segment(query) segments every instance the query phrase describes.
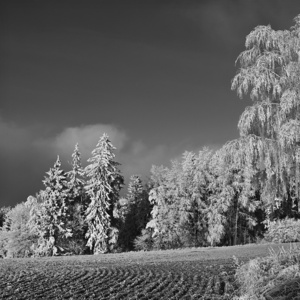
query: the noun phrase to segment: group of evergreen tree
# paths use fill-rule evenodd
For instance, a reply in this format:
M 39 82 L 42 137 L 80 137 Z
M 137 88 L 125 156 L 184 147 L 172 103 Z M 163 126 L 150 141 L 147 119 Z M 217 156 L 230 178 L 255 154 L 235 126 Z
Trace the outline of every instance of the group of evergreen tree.
M 226 143 L 218 152 L 205 148 L 197 153 L 185 152 L 180 161 L 172 161 L 170 167 L 152 166 L 150 181 L 144 186 L 139 175 L 133 175 L 128 185 L 128 193 L 125 198 L 119 195 L 125 180 L 118 169 L 119 163 L 115 162 L 114 148 L 106 134 L 101 137 L 85 168 L 81 167 L 80 153 L 77 144 L 72 157 L 72 170 L 66 173 L 61 168 L 59 157 L 43 181 L 45 189 L 14 208 L 0 208 L 0 255 L 9 256 L 99 253 L 118 251 L 162 249 L 196 246 L 221 245 L 232 245 L 253 242 L 262 236 L 272 220 L 300 217 L 300 24 L 300 15 L 294 19 L 295 23 L 289 30 L 275 31 L 269 26 L 257 26 L 246 38 L 245 49 L 237 59 L 240 67 L 232 82 L 232 87 L 240 97 L 249 94 L 253 102 L 241 115 L 238 125 L 240 138 Z
M 145 223 L 151 207 L 145 203 L 147 196 L 139 176 L 133 176 L 133 182 L 129 184 L 128 207 L 125 215 L 125 205 L 121 200 L 119 194 L 125 181 L 118 168 L 119 164 L 115 160 L 114 147 L 105 133 L 100 139 L 90 158 L 86 167 L 82 169 L 81 162 L 81 155 L 77 144 L 72 155 L 72 170 L 66 173 L 61 167 L 61 162 L 58 156 L 53 168 L 47 172 L 43 182 L 45 189 L 39 192 L 35 197 L 29 196 L 26 202 L 19 204 L 14 208 L 2 208 L 0 216 L 1 223 L 0 240 L 0 255 L 11 257 L 61 255 L 65 254 L 104 253 L 118 249 L 133 250 L 133 240 L 144 225 L 136 220 L 140 212 L 144 215 Z M 120 230 L 126 235 L 126 239 L 118 239 Z M 134 228 L 134 232 L 126 232 L 126 228 Z M 136 180 L 140 186 L 135 190 Z M 143 205 L 139 206 L 139 200 Z M 123 212 L 123 218 L 119 217 Z M 128 218 L 130 214 L 130 222 Z

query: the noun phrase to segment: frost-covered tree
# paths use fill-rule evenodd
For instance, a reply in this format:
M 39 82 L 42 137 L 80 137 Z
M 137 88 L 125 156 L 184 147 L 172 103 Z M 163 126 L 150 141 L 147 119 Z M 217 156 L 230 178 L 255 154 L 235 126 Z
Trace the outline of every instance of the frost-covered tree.
M 68 227 L 67 221 L 68 219 L 68 210 L 69 188 L 66 174 L 61 168 L 61 163 L 58 156 L 53 168 L 46 172 L 47 175 L 43 181 L 45 189 L 41 194 L 43 201 L 39 207 L 34 210 L 32 219 L 36 226 L 39 236 L 39 243 L 37 251 L 42 255 L 54 255 L 59 252 L 64 250 L 62 246 L 61 246 L 68 237 L 72 236 L 72 229 Z
M 68 181 L 69 190 L 68 205 L 68 215 L 67 220 L 68 228 L 72 228 L 72 237 L 68 241 L 67 245 L 66 245 L 70 252 L 74 252 L 76 254 L 82 254 L 84 251 L 86 241 L 85 238 L 85 234 L 87 229 L 84 220 L 85 216 L 84 216 L 87 205 L 88 199 L 85 193 L 84 187 L 85 185 L 85 174 L 83 169 L 81 165 L 81 154 L 79 151 L 78 143 L 77 145 L 76 143 L 74 151 L 72 155 L 72 170 L 66 173 Z
M 27 257 L 33 255 L 33 250 L 32 246 L 37 243 L 38 236 L 34 230 L 33 231 L 29 222 L 31 209 L 37 205 L 36 199 L 32 196 L 28 197 L 26 202 L 19 203 L 14 207 L 8 211 L 7 211 L 5 220 L 2 228 L 0 228 L 0 256 L 11 258 L 18 257 Z
M 151 220 L 147 223 L 146 228 L 150 233 L 153 240 L 153 247 L 157 249 L 164 249 L 182 247 L 179 219 L 180 220 L 179 202 L 180 198 L 179 193 L 178 177 L 180 173 L 180 164 L 176 161 L 172 161 L 171 168 L 153 166 L 151 170 L 151 179 L 152 187 L 149 193 L 149 200 L 153 207 L 151 213 Z M 148 235 L 149 233 L 145 231 L 144 233 Z
M 92 152 L 92 157 L 88 159 L 89 164 L 85 169 L 87 180 L 85 188 L 86 192 L 90 198 L 90 202 L 87 208 L 85 221 L 86 221 L 88 227 L 86 237 L 88 238 L 87 245 L 92 250 L 94 254 L 105 253 L 112 250 L 117 243 L 118 231 L 116 227 L 116 221 L 113 215 L 114 207 L 119 197 L 119 193 L 123 183 L 123 177 L 120 173 L 118 167 L 120 164 L 114 160 L 115 156 L 114 152 L 115 148 L 110 141 L 108 135 L 103 134 L 96 147 Z
M 130 179 L 128 186 L 128 193 L 125 199 L 120 199 L 119 203 L 119 207 L 118 211 L 121 219 L 120 226 L 120 234 L 118 242 L 119 247 L 124 251 L 133 250 L 134 246 L 134 240 L 142 231 L 145 227 L 149 219 L 150 215 L 151 207 L 150 203 L 148 199 L 148 193 L 142 182 L 142 181 L 139 175 L 133 175 Z
M 202 246 L 207 244 L 207 210 L 209 206 L 209 184 L 211 180 L 211 175 L 209 169 L 209 163 L 213 152 L 207 148 L 202 149 L 204 150 L 199 151 L 198 155 L 192 152 L 184 152 L 181 165 L 182 170 L 180 174 L 180 191 L 181 199 L 179 203 L 181 212 L 180 217 L 180 222 L 181 226 L 185 231 L 184 238 L 185 236 L 185 245 L 194 246 Z
M 85 174 L 83 169 L 81 165 L 81 154 L 79 151 L 78 143 L 77 145 L 76 143 L 74 151 L 72 155 L 72 170 L 66 173 L 68 181 L 70 197 L 69 195 L 69 201 L 78 202 L 83 202 L 84 200 L 84 188 L 85 182 L 84 178 Z
M 258 26 L 246 37 L 245 50 L 239 56 L 237 61 L 241 67 L 232 82 L 232 89 L 235 89 L 240 97 L 249 93 L 254 105 L 247 107 L 241 116 L 238 125 L 241 137 L 238 141 L 238 147 L 243 150 L 239 158 L 233 153 L 240 168 L 244 170 L 246 188 L 250 191 L 252 185 L 260 185 L 261 197 L 265 207 L 271 218 L 275 216 L 278 208 L 283 210 L 282 216 L 298 216 L 300 209 L 300 116 L 300 75 L 299 53 L 300 49 L 300 15 L 294 19 L 295 25 L 289 30 L 274 30 L 269 26 Z
M 139 234 L 145 226 L 148 221 L 150 214 L 150 210 L 151 206 L 148 197 L 149 197 L 148 190 L 148 186 L 144 186 L 143 182 L 140 175 L 133 175 L 130 179 L 128 186 L 128 192 L 127 197 L 129 204 L 132 209 L 131 210 L 132 215 L 135 220 L 135 224 L 136 234 Z
M 238 156 L 242 156 L 236 140 L 226 143 L 226 144 L 214 154 L 210 162 L 210 171 L 212 175 L 212 179 L 209 186 L 210 193 L 209 198 L 209 205 L 207 214 L 208 222 L 208 240 L 211 245 L 222 243 L 229 245 L 234 245 L 247 242 L 246 237 L 249 242 L 249 233 L 257 223 L 258 221 L 255 215 L 256 210 L 259 208 L 260 204 L 257 197 L 258 189 L 252 185 L 250 191 L 247 187 L 244 176 L 244 170 L 240 169 L 231 158 L 233 152 Z
M 209 189 L 210 175 L 208 166 L 212 152 L 207 149 L 203 149 L 198 155 L 192 152 L 184 152 L 181 162 L 175 161 L 172 162 L 171 168 L 161 167 L 153 167 L 151 171 L 151 178 L 153 186 L 149 195 L 149 199 L 153 206 L 151 213 L 151 219 L 147 225 L 147 229 L 151 231 L 155 248 L 173 248 L 185 246 L 198 246 L 207 244 L 207 212 L 209 205 Z

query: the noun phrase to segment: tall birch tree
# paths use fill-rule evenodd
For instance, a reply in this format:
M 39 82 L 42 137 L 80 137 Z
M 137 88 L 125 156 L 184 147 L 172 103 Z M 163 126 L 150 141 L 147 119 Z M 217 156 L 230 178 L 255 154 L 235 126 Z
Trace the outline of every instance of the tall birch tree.
M 240 168 L 244 169 L 245 182 L 249 192 L 252 185 L 260 185 L 261 197 L 270 218 L 274 217 L 278 208 L 282 208 L 287 216 L 297 215 L 300 210 L 299 200 L 300 190 L 300 98 L 299 94 L 300 90 L 299 80 L 300 70 L 299 58 L 300 50 L 299 36 L 300 32 L 300 15 L 294 19 L 295 25 L 288 30 L 274 30 L 269 26 L 258 26 L 246 37 L 245 50 L 238 56 L 237 63 L 241 66 L 232 82 L 232 89 L 236 90 L 240 97 L 249 94 L 253 104 L 245 109 L 239 120 L 238 126 L 241 138 L 238 140 L 239 148 L 243 149 L 241 157 L 237 158 L 236 162 L 240 164 Z

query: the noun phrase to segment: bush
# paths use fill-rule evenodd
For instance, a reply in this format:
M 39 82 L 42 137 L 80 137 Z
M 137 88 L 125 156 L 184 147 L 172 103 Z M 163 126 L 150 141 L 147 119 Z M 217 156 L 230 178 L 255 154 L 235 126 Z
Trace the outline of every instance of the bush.
M 240 296 L 237 296 L 233 299 L 240 300 L 278 299 L 275 297 L 282 297 L 279 299 L 291 299 L 300 292 L 300 272 L 299 268 L 300 258 L 300 248 L 291 245 L 290 249 L 286 251 L 283 249 L 276 254 L 272 249 L 268 257 L 254 259 L 243 265 L 238 264 L 235 276 L 237 281 L 240 286 L 239 293 Z
M 269 224 L 267 232 L 265 234 L 264 239 L 269 242 L 283 243 L 294 242 L 299 242 L 300 240 L 300 220 L 289 219 L 287 218 L 280 220 L 274 221 Z
M 137 237 L 134 241 L 134 246 L 135 250 L 138 250 L 149 251 L 153 249 L 153 239 L 151 233 L 147 229 L 143 229 L 141 235 Z

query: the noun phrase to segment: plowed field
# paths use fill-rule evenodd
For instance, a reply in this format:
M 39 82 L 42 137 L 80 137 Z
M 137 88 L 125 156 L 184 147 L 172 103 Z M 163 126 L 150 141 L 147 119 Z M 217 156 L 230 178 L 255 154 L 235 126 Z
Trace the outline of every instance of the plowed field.
M 180 250 L 144 252 L 134 252 L 118 254 L 108 254 L 93 256 L 85 256 L 19 259 L 0 259 L 0 299 L 137 299 L 141 300 L 150 299 L 232 299 L 232 294 L 236 288 L 234 281 L 234 267 L 232 257 L 234 255 L 244 260 L 268 254 L 268 248 L 278 249 L 279 245 L 249 245 L 245 246 L 214 248 L 200 248 Z

